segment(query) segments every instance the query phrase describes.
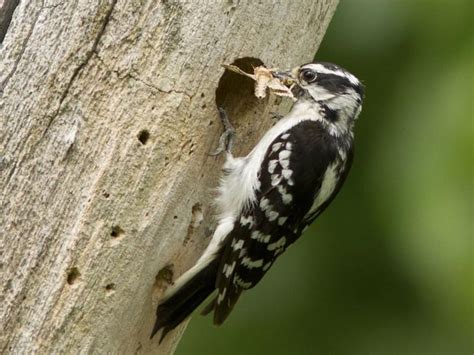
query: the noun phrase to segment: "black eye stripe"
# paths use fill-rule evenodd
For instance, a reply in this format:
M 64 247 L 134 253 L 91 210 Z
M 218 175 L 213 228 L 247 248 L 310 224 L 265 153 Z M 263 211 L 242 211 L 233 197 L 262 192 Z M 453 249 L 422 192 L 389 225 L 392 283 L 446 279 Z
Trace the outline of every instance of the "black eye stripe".
M 361 85 L 356 85 L 351 82 L 348 78 L 341 76 L 333 74 L 323 73 L 318 73 L 317 77 L 315 82 L 319 85 L 324 87 L 330 91 L 337 92 L 342 92 L 346 91 L 346 88 L 351 88 L 355 90 L 359 95 L 363 96 L 363 89 Z
M 350 86 L 353 84 L 345 77 L 333 74 L 323 73 L 318 73 L 317 77 L 317 81 L 320 82 L 329 82 L 338 83 L 342 85 Z

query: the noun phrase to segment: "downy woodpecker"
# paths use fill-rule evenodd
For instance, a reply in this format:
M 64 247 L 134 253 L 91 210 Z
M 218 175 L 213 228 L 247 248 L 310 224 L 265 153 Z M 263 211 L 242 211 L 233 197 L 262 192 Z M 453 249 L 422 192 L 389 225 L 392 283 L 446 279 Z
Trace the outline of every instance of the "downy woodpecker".
M 295 84 L 293 90 L 296 101 L 290 112 L 269 129 L 246 157 L 236 158 L 231 152 L 234 131 L 224 111 L 219 109 L 225 130 L 219 142 L 226 147 L 226 159 L 217 199 L 218 223 L 209 246 L 193 267 L 178 278 L 166 292 L 157 309 L 157 318 L 152 336 L 163 328 L 161 339 L 184 320 L 216 289 L 218 293 L 201 313 L 206 314 L 214 311 L 214 323 L 219 325 L 227 318 L 243 291 L 254 287 L 271 267 L 275 261 L 329 205 L 341 188 L 348 174 L 353 158 L 354 124 L 361 111 L 365 88 L 356 77 L 337 65 L 319 62 L 303 65 L 290 71 L 277 74 L 283 79 L 290 78 Z

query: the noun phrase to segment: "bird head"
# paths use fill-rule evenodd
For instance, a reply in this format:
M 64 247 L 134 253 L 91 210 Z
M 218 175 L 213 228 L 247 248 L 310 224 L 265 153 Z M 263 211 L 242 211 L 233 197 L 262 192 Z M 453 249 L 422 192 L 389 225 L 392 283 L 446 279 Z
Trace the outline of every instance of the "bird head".
M 351 129 L 361 110 L 364 97 L 364 86 L 354 75 L 341 67 L 334 64 L 322 62 L 314 62 L 299 66 L 289 71 L 278 71 L 273 74 L 287 85 L 293 85 L 292 90 L 297 100 L 296 105 L 308 105 L 319 106 L 322 111 L 322 117 L 341 132 Z

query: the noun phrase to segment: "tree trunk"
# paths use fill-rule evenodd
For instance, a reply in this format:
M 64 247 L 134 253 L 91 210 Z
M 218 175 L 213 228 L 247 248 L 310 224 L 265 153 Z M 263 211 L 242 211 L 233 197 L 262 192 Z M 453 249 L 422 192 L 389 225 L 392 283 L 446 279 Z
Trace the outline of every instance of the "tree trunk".
M 172 353 L 184 329 L 180 327 L 159 346 L 157 339 L 149 340 L 157 302 L 167 284 L 195 261 L 208 242 L 212 227 L 212 200 L 223 158 L 208 156 L 222 131 L 215 104 L 225 107 L 237 130 L 236 154 L 245 154 L 272 122 L 268 112 L 288 110 L 289 102 L 271 96 L 259 102 L 252 94 L 253 83 L 247 78 L 225 72 L 219 64 L 235 62 L 246 69 L 261 63 L 286 68 L 311 61 L 336 7 L 337 0 L 271 1 L 176 1 L 168 0 L 90 1 L 33 0 L 20 2 L 16 8 L 0 50 L 0 175 L 1 288 L 1 353 Z

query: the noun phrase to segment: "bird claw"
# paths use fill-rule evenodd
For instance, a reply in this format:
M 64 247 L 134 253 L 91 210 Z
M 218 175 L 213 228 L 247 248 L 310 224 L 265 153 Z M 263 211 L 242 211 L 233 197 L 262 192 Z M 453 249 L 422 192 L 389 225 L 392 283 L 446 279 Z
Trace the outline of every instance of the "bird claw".
M 216 156 L 220 154 L 225 151 L 228 153 L 231 153 L 232 148 L 235 137 L 235 130 L 229 120 L 227 114 L 223 108 L 218 107 L 220 119 L 224 128 L 224 132 L 221 134 L 217 148 L 212 152 L 207 154 L 211 156 Z
M 282 119 L 285 116 L 277 112 L 271 112 L 269 113 L 271 118 L 272 119 L 278 121 Z

